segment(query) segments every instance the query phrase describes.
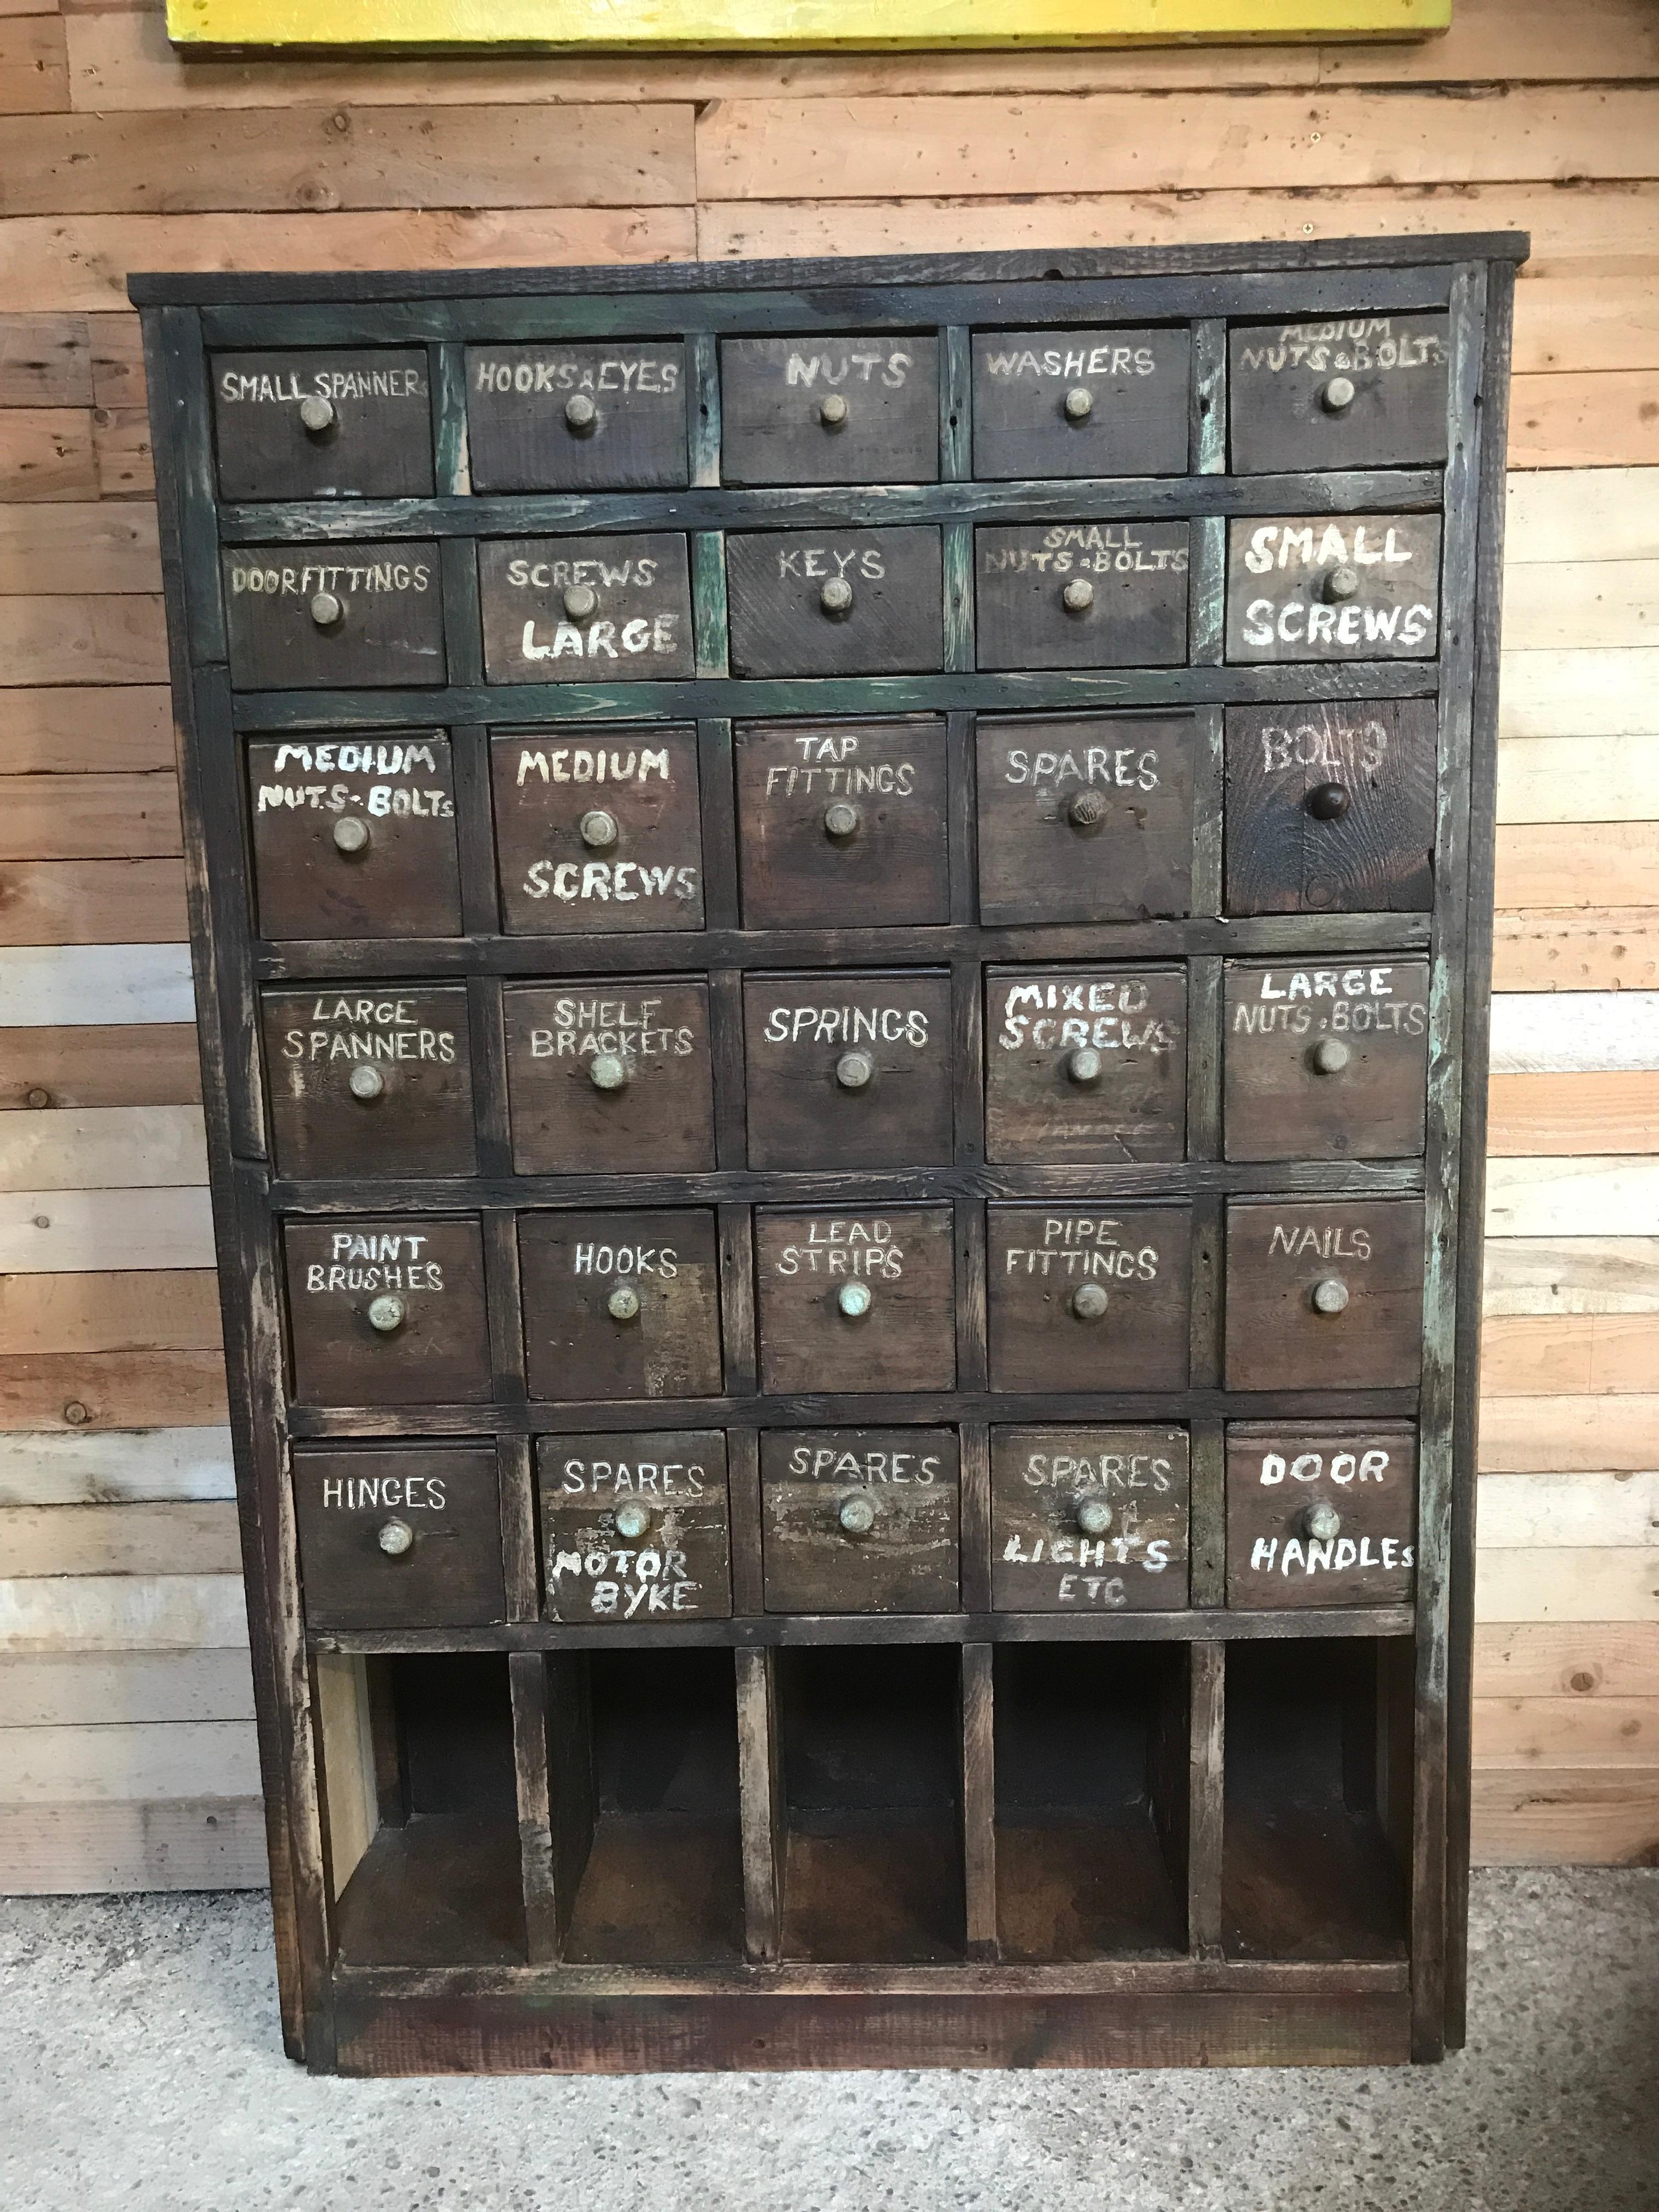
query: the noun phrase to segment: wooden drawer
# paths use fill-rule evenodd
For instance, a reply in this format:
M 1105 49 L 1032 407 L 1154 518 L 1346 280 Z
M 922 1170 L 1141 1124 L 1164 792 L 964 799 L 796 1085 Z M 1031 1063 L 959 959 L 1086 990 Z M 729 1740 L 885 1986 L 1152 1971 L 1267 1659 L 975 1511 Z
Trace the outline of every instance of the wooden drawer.
M 1180 1160 L 1185 1152 L 1187 986 L 1184 968 L 1095 968 L 989 969 L 987 975 L 987 1152 L 991 1161 L 1097 1164 Z
M 1417 1157 L 1424 1152 L 1430 969 L 1426 959 L 1390 960 L 1371 958 L 1325 966 L 1230 963 L 1224 970 L 1224 1153 L 1230 1160 Z
M 705 982 L 627 976 L 562 985 L 511 987 L 502 994 L 514 1167 L 520 1174 L 696 1172 L 715 1166 L 708 990 Z
M 941 537 L 937 527 L 733 533 L 726 541 L 732 669 L 739 677 L 930 672 L 944 666 Z
M 957 1436 L 952 1429 L 902 1429 L 768 1431 L 759 1439 L 765 1605 L 769 1612 L 799 1613 L 927 1613 L 956 1612 L 959 1602 L 959 1478 Z
M 701 929 L 704 917 L 697 745 L 695 726 L 608 728 L 589 726 L 497 735 L 491 743 L 491 765 L 502 920 L 506 933 L 544 934 Z
M 506 1620 L 496 1452 L 489 1443 L 342 1446 L 297 1444 L 293 1450 L 292 1475 L 305 1615 L 311 1627 L 355 1630 L 492 1626 Z
M 437 687 L 447 679 L 437 545 L 428 541 L 227 549 L 221 553 L 230 672 L 234 685 L 252 690 Z
M 453 936 L 461 924 L 450 740 L 438 731 L 351 738 L 311 734 L 284 741 L 255 740 L 247 744 L 246 760 L 259 932 L 268 940 Z
M 940 1390 L 953 1389 L 956 1372 L 952 1214 L 949 1206 L 900 1206 L 862 1212 L 760 1207 L 754 1217 L 761 1388 L 768 1393 Z
M 389 498 L 430 495 L 434 489 L 430 392 L 424 349 L 374 349 L 216 355 L 211 369 L 220 494 L 227 501 L 282 501 L 352 496 Z
M 1187 522 L 1081 522 L 981 526 L 975 532 L 977 622 L 976 665 L 988 670 L 1172 665 L 1186 662 L 1188 544 Z
M 993 1603 L 997 1611 L 1075 1613 L 1185 1608 L 1188 1596 L 1189 1446 L 1185 1430 L 1084 1425 L 994 1428 L 991 1436 Z
M 816 335 L 804 337 L 728 338 L 720 343 L 722 481 L 728 484 L 841 484 L 922 483 L 939 478 L 940 434 L 937 379 L 937 340 L 932 337 Z
M 1448 317 L 1434 315 L 1358 316 L 1312 323 L 1234 327 L 1228 336 L 1231 468 L 1237 473 L 1340 470 L 1444 462 L 1447 453 Z
M 951 981 L 948 974 L 933 972 L 841 973 L 745 977 L 744 987 L 749 1164 L 762 1169 L 908 1167 L 949 1164 L 952 1157 Z
M 1231 1424 L 1226 1438 L 1227 1601 L 1231 1607 L 1247 1609 L 1403 1603 L 1413 1596 L 1418 1437 L 1409 1423 L 1313 1425 Z
M 492 1397 L 481 1231 L 477 1220 L 363 1217 L 285 1223 L 283 1234 L 295 1399 L 317 1405 L 392 1406 L 483 1402 Z
M 1226 1236 L 1226 1385 L 1234 1389 L 1416 1389 L 1420 1379 L 1424 1258 L 1424 1207 L 1415 1200 L 1290 1201 L 1268 1199 L 1229 1200 Z
M 261 999 L 274 1161 L 278 1174 L 294 1178 L 471 1175 L 477 1168 L 466 990 L 464 986 L 398 985 L 265 991 Z
M 566 1212 L 521 1215 L 518 1222 L 528 1388 L 532 1399 L 543 1401 L 695 1397 L 721 1394 L 722 1376 L 716 1231 L 712 1211 Z
M 537 1446 L 537 1466 L 544 1570 L 544 1618 L 555 1621 L 639 1623 L 730 1617 L 731 1608 L 726 1438 L 718 1430 L 544 1437 Z
M 991 479 L 1040 479 L 1182 474 L 1188 466 L 1190 338 L 1182 329 L 1103 329 L 977 333 L 973 339 L 974 451 L 975 476 Z
M 743 912 L 748 927 L 812 928 L 942 924 L 949 920 L 945 742 L 943 721 L 935 716 L 889 721 L 753 724 L 738 727 L 734 742 Z
M 483 540 L 477 549 L 485 674 L 491 684 L 618 683 L 688 678 L 695 669 L 686 539 L 675 534 Z
M 1189 1206 L 1050 1204 L 992 1204 L 988 1208 L 988 1297 L 991 1389 L 1007 1391 L 1180 1390 L 1187 1386 L 1189 1364 L 1192 1221 Z
M 468 453 L 471 489 L 478 493 L 684 486 L 689 482 L 684 349 L 681 341 L 617 340 L 600 344 L 545 343 L 468 347 L 465 358 Z
M 1439 515 L 1325 515 L 1230 521 L 1226 596 L 1226 658 L 1236 664 L 1433 659 L 1437 648 L 1441 532 Z
M 1432 905 L 1437 721 L 1432 700 L 1229 708 L 1225 723 L 1226 904 L 1231 913 L 1374 911 L 1427 912 Z
M 1191 903 L 1194 736 L 1190 714 L 978 720 L 976 733 L 980 917 L 986 927 L 1184 916 Z

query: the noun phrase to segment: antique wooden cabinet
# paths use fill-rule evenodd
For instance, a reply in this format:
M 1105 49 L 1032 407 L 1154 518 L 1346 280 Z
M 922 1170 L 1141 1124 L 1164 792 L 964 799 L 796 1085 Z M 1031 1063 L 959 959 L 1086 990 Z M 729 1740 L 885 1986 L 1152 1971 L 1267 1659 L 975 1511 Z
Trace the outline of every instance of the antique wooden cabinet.
M 915 260 L 366 276 L 139 277 L 154 416 L 206 1100 L 287 2039 L 311 2067 L 359 2074 L 419 2070 L 1431 2059 L 1462 2039 L 1482 1121 L 1506 368 L 1516 236 Z

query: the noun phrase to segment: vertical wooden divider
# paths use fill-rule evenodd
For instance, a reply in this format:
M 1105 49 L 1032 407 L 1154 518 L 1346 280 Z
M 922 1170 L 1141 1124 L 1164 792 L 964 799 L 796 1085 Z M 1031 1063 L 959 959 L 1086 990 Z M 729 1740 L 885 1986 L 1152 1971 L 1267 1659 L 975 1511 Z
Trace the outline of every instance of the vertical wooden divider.
M 967 1956 L 970 1960 L 992 1961 L 999 1955 L 996 1881 L 994 1647 L 988 1644 L 964 1644 L 961 1650 L 962 1817 Z
M 1225 1644 L 1208 1640 L 1188 1645 L 1189 1722 L 1187 1910 L 1189 1954 L 1197 1960 L 1215 1960 L 1222 1956 L 1222 1866 L 1224 1839 Z
M 775 1963 L 781 1953 L 785 1847 L 781 1759 L 776 1685 L 777 1651 L 768 1648 L 735 1651 L 741 1843 L 744 1901 L 745 1954 L 754 1963 Z
M 507 1620 L 514 1623 L 535 1621 L 540 1612 L 532 1443 L 527 1437 L 503 1435 L 496 1438 L 497 1470 Z
M 539 1652 L 513 1652 L 508 1659 L 519 1837 L 528 1960 L 533 1964 L 549 1962 L 557 1958 L 562 1930 L 555 1871 L 549 1745 L 549 1661 Z

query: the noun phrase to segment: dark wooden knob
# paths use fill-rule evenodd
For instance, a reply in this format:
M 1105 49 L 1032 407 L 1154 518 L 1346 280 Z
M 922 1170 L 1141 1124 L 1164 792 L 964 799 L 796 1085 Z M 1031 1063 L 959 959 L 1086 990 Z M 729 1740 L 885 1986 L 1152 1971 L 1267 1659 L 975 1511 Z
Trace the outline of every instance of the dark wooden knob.
M 1351 795 L 1346 787 L 1338 782 L 1329 781 L 1315 786 L 1307 793 L 1304 802 L 1307 811 L 1317 821 L 1333 822 L 1341 819 L 1350 809 Z

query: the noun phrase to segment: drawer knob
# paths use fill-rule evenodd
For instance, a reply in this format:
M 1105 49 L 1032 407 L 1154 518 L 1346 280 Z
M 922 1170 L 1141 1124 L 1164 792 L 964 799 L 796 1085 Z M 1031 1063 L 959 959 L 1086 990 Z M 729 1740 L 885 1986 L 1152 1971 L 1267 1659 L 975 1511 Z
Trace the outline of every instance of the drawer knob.
M 836 1302 L 839 1311 L 847 1319 L 855 1321 L 864 1318 L 870 1311 L 872 1303 L 872 1293 L 866 1284 L 854 1280 L 842 1285 L 838 1291 Z
M 395 1516 L 382 1524 L 377 1533 L 378 1546 L 383 1553 L 392 1558 L 402 1558 L 412 1549 L 415 1540 L 414 1531 L 408 1522 Z
M 1097 827 L 1104 818 L 1107 810 L 1106 800 L 1098 793 L 1090 790 L 1079 790 L 1072 799 L 1066 811 L 1066 819 L 1073 827 L 1081 831 Z
M 343 617 L 344 609 L 342 602 L 337 595 L 328 591 L 319 591 L 310 599 L 309 608 L 311 617 L 317 627 L 326 629 L 338 625 Z
M 819 422 L 826 429 L 837 430 L 844 427 L 848 418 L 849 410 L 847 398 L 840 393 L 832 393 L 823 398 L 819 403 L 817 411 Z
M 851 1050 L 842 1055 L 836 1065 L 836 1076 L 838 1085 L 845 1090 L 854 1091 L 866 1087 L 872 1080 L 875 1072 L 873 1061 L 870 1054 L 861 1050 Z
M 1074 1517 L 1079 1532 L 1091 1537 L 1103 1536 L 1112 1526 L 1113 1510 L 1104 1498 L 1089 1496 L 1079 1500 L 1076 1505 Z
M 832 840 L 845 842 L 858 834 L 861 823 L 860 810 L 854 805 L 846 800 L 836 800 L 830 803 L 826 808 L 823 818 L 825 835 Z
M 361 1064 L 353 1068 L 349 1078 L 349 1089 L 353 1097 L 365 1103 L 380 1097 L 385 1091 L 384 1079 L 380 1070 L 373 1065 Z
M 875 1522 L 875 1508 L 872 1500 L 864 1493 L 854 1493 L 842 1500 L 838 1509 L 837 1520 L 842 1531 L 849 1537 L 862 1537 L 871 1533 Z
M 1099 1079 L 1102 1071 L 1102 1062 L 1099 1052 L 1092 1047 L 1078 1047 L 1068 1054 L 1066 1064 L 1066 1073 L 1072 1082 L 1082 1085 L 1092 1084 Z
M 1316 1500 L 1310 1503 L 1304 1509 L 1301 1516 L 1302 1527 L 1307 1536 L 1318 1542 L 1324 1543 L 1333 1542 L 1340 1534 L 1342 1526 L 1341 1516 L 1334 1506 L 1326 1500 Z
M 584 844 L 593 849 L 607 848 L 617 843 L 619 833 L 617 819 L 606 810 L 596 808 L 586 811 L 580 820 L 579 833 Z
M 836 577 L 824 581 L 820 592 L 820 605 L 824 614 L 832 618 L 844 617 L 851 610 L 854 599 L 853 586 L 843 577 Z
M 629 1540 L 637 1540 L 647 1534 L 652 1523 L 652 1515 L 648 1507 L 640 1501 L 629 1500 L 618 1504 L 614 1514 L 614 1522 L 618 1534 Z
M 1092 413 L 1093 402 L 1091 392 L 1087 387 L 1073 387 L 1066 392 L 1063 404 L 1066 418 L 1072 422 L 1085 422 Z
M 1076 1288 L 1070 1301 L 1073 1312 L 1080 1321 L 1091 1322 L 1101 1319 L 1108 1310 L 1109 1295 L 1104 1287 L 1097 1282 L 1085 1282 Z
M 1356 568 L 1344 564 L 1334 567 L 1328 572 L 1324 579 L 1323 595 L 1328 602 L 1341 603 L 1356 598 L 1360 587 L 1360 580 Z
M 586 620 L 595 613 L 598 605 L 597 593 L 592 586 L 585 584 L 576 584 L 566 587 L 562 597 L 565 614 L 574 621 Z
M 360 818 L 353 816 L 343 816 L 333 824 L 332 838 L 337 849 L 343 855 L 351 856 L 362 853 L 370 844 L 371 834 L 368 825 Z
M 305 431 L 313 438 L 321 438 L 337 428 L 337 419 L 336 410 L 331 402 L 321 395 L 307 395 L 301 400 L 299 409 L 300 421 Z
M 1065 585 L 1061 596 L 1063 607 L 1072 615 L 1083 615 L 1092 606 L 1095 596 L 1093 582 L 1086 578 L 1073 578 Z
M 1324 822 L 1334 822 L 1341 819 L 1350 809 L 1351 796 L 1347 787 L 1338 782 L 1330 781 L 1316 785 L 1307 793 L 1304 801 L 1306 810 L 1315 819 Z
M 1346 374 L 1331 377 L 1321 392 L 1321 404 L 1328 412 L 1337 414 L 1346 411 L 1352 404 L 1356 395 L 1353 382 Z
M 590 1078 L 594 1087 L 603 1091 L 615 1091 L 623 1087 L 630 1079 L 627 1062 L 622 1055 L 603 1052 L 595 1055 L 590 1065 Z
M 607 1300 L 607 1310 L 611 1318 L 619 1322 L 631 1322 L 638 1317 L 641 1310 L 641 1303 L 637 1289 L 630 1283 L 623 1281 L 616 1284 L 610 1292 Z
M 1313 1066 L 1317 1073 L 1328 1075 L 1340 1073 L 1348 1066 L 1351 1058 L 1350 1048 L 1340 1039 L 1328 1037 L 1320 1040 L 1315 1046 L 1310 1056 Z
M 373 1300 L 368 1308 L 368 1318 L 372 1328 L 380 1334 L 390 1335 L 402 1328 L 406 1317 L 406 1306 L 402 1297 L 391 1294 L 382 1294 Z
M 594 401 L 585 393 L 575 393 L 568 399 L 564 410 L 564 418 L 569 430 L 574 434 L 580 435 L 591 434 L 597 424 L 598 412 Z
M 1341 1279 L 1334 1277 L 1323 1279 L 1316 1285 L 1311 1294 L 1311 1302 L 1315 1310 L 1322 1315 L 1334 1316 L 1344 1311 L 1349 1302 L 1349 1289 Z

